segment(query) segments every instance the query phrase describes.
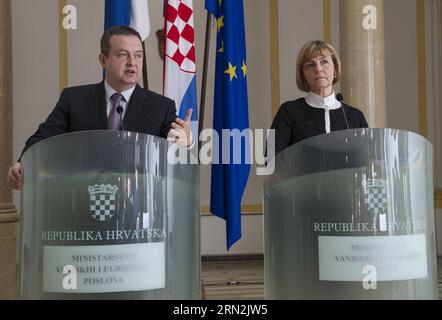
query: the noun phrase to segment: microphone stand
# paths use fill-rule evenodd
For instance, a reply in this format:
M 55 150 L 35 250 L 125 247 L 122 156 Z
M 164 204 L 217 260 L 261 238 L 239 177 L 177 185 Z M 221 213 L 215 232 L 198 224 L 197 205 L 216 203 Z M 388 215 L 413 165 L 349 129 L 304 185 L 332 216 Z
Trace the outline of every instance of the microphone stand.
M 340 103 L 341 101 L 341 104 L 343 115 L 347 128 L 348 129 L 350 129 L 346 115 L 344 108 L 344 104 L 342 103 L 343 99 L 343 95 L 340 93 L 339 92 L 336 96 L 336 98 Z

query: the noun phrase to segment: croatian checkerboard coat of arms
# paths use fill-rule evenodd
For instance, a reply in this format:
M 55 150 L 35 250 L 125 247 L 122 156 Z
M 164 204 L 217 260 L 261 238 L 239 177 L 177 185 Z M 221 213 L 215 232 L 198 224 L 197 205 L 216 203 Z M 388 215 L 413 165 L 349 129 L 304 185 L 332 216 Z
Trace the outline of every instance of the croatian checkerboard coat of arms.
M 387 198 L 388 194 L 387 189 L 387 184 L 386 180 L 380 179 L 369 179 L 363 184 L 364 190 L 364 201 L 367 208 L 371 214 L 374 220 L 378 222 L 380 231 L 386 231 Z
M 112 218 L 115 213 L 116 205 L 116 194 L 119 188 L 116 186 L 102 184 L 100 185 L 89 186 L 88 189 L 90 197 L 90 212 L 93 218 L 98 221 L 106 221 Z

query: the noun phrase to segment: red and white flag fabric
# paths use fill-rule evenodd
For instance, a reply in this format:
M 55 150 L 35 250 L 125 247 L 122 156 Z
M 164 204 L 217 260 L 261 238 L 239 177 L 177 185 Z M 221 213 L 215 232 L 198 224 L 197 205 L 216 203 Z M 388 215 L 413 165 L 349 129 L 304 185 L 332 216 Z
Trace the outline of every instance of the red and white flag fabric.
M 163 89 L 163 94 L 175 101 L 178 115 L 181 119 L 185 118 L 186 111 L 191 107 L 193 110 L 191 120 L 192 132 L 197 142 L 197 129 L 198 123 L 197 110 L 196 77 L 196 65 L 193 4 L 191 0 L 165 0 L 164 4 L 165 28 L 165 53 L 164 66 Z

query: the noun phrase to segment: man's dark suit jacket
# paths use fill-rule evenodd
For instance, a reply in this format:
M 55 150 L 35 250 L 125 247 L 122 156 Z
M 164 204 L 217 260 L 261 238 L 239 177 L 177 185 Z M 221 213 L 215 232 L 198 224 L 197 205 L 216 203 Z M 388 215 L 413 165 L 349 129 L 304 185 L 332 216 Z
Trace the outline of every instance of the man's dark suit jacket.
M 108 129 L 104 82 L 101 83 L 68 88 L 63 90 L 57 104 L 44 123 L 41 124 L 38 129 L 27 141 L 22 154 L 32 145 L 44 139 L 61 134 L 75 131 L 96 130 L 104 130 Z M 125 131 L 138 132 L 162 137 L 166 138 L 168 133 L 171 128 L 171 124 L 176 118 L 176 110 L 174 101 L 151 91 L 145 90 L 136 85 L 130 100 L 124 117 L 123 124 Z

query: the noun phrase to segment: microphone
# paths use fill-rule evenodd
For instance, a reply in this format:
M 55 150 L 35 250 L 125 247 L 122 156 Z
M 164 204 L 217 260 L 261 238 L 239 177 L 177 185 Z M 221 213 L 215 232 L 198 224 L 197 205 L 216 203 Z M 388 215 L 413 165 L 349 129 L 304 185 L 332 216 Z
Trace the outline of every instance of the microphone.
M 346 114 L 344 108 L 344 104 L 342 102 L 344 98 L 342 94 L 340 93 L 339 92 L 336 96 L 336 98 L 340 103 L 341 101 L 341 105 L 344 118 L 347 128 L 348 129 L 350 129 L 347 119 Z
M 120 119 L 122 131 L 125 131 L 123 123 L 123 112 L 124 110 L 122 106 L 120 104 L 116 109 L 117 113 L 120 115 Z

